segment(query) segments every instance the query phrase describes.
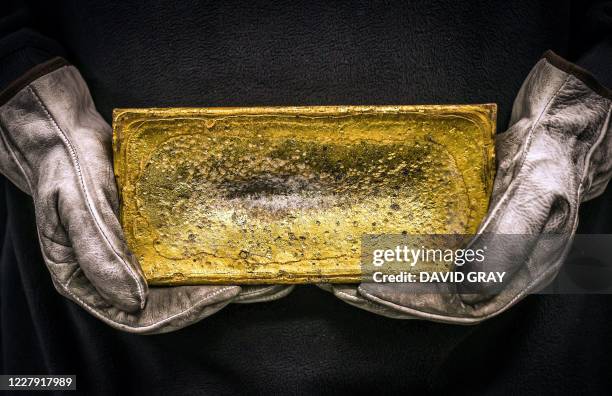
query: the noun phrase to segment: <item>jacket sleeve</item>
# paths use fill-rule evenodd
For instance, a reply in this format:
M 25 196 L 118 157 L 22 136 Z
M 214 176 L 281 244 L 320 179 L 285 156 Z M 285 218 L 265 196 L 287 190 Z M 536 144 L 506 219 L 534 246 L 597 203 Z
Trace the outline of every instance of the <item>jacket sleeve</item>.
M 8 85 L 33 67 L 58 56 L 64 56 L 64 50 L 56 41 L 41 34 L 32 28 L 33 24 L 29 8 L 23 1 L 15 0 L 4 0 L 0 12 L 0 91 L 4 90 Z
M 582 23 L 573 30 L 577 32 L 576 36 L 571 38 L 578 50 L 577 65 L 589 71 L 603 85 L 607 87 L 612 87 L 612 1 L 607 1 L 592 5 L 581 19 Z M 585 51 L 580 48 L 589 48 Z M 582 25 L 582 29 L 578 28 Z

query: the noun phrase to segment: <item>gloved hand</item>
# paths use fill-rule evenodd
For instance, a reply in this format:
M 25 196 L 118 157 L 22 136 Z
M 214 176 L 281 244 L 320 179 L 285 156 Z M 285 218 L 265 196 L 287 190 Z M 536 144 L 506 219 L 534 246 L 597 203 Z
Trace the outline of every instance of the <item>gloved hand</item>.
M 271 300 L 288 294 L 291 288 L 284 286 L 251 286 L 243 289 L 238 286 L 188 286 L 148 289 L 136 259 L 127 248 L 118 219 L 118 199 L 112 165 L 111 146 L 112 130 L 96 110 L 86 85 L 78 71 L 61 59 L 57 58 L 33 69 L 0 94 L 0 171 L 22 190 L 33 197 L 38 231 L 43 256 L 57 290 L 96 317 L 116 328 L 135 333 L 160 333 L 179 329 L 212 314 L 230 302 L 251 302 Z
M 528 293 L 543 288 L 554 278 L 566 256 L 576 230 L 580 203 L 601 195 L 612 175 L 612 135 L 611 131 L 612 92 L 598 84 L 589 73 L 549 52 L 534 67 L 524 83 L 515 101 L 509 129 L 498 136 L 496 142 L 497 172 L 489 211 L 471 244 L 471 249 L 479 249 L 490 244 L 485 260 L 481 266 L 459 269 L 475 271 L 491 268 L 507 272 L 503 289 L 492 292 L 484 285 L 458 286 L 440 284 L 436 290 L 411 283 L 363 283 L 358 286 L 327 286 L 335 295 L 349 303 L 386 316 L 409 318 L 419 318 L 452 323 L 475 323 L 498 314 L 522 299 Z M 517 234 L 512 246 L 495 243 L 496 235 Z

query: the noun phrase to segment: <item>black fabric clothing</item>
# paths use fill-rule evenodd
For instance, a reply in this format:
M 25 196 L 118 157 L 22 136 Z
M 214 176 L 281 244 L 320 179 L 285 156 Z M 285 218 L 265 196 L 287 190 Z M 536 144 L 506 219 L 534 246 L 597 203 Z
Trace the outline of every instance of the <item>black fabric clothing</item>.
M 8 4 L 0 21 L 0 87 L 5 87 L 32 66 L 61 54 L 78 67 L 88 84 L 98 109 L 108 122 L 114 107 L 460 103 L 494 102 L 499 104 L 498 131 L 506 128 L 514 98 L 527 73 L 548 48 L 590 70 L 607 86 L 612 87 L 611 5 L 592 2 L 520 0 L 513 1 L 333 2 L 318 1 L 242 2 L 132 2 L 103 0 Z M 54 289 L 40 254 L 31 199 L 0 175 L 0 374 L 76 374 L 79 391 L 92 394 L 178 394 L 400 392 L 518 394 L 609 393 L 612 385 L 612 296 L 530 296 L 504 314 L 473 327 L 384 318 L 352 307 L 313 286 L 301 286 L 283 300 L 267 303 L 229 306 L 197 324 L 171 334 L 140 337 L 111 329 L 60 295 Z M 604 196 L 582 205 L 579 233 L 612 233 L 612 191 L 609 187 Z

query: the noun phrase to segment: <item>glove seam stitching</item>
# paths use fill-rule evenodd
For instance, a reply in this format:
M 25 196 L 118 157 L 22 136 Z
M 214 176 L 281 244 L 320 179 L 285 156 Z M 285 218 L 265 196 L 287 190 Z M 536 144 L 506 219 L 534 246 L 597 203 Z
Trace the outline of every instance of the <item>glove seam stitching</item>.
M 96 217 L 91 209 L 90 198 L 85 185 L 83 178 L 79 160 L 76 151 L 65 134 L 61 129 L 42 101 L 37 91 L 33 86 L 29 85 L 28 88 L 32 93 L 34 97 L 45 113 L 48 118 L 52 123 L 59 134 L 72 159 L 77 175 L 82 192 L 84 195 L 88 211 L 91 216 L 98 231 L 104 238 L 107 244 L 115 255 L 124 265 L 127 268 L 128 272 L 137 285 L 138 293 L 141 301 L 140 305 L 142 310 L 146 301 L 142 287 L 131 266 L 124 261 L 115 249 L 108 239 L 107 235 L 103 232 Z

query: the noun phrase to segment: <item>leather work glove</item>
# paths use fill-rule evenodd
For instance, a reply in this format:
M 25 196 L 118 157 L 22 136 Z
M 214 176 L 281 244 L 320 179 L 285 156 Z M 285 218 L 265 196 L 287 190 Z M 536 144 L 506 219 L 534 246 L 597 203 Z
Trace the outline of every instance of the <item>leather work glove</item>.
M 112 165 L 111 142 L 112 130 L 96 110 L 86 84 L 77 70 L 59 57 L 34 68 L 0 94 L 0 172 L 33 198 L 38 232 L 42 253 L 56 289 L 96 317 L 115 328 L 136 333 L 161 333 L 175 330 L 198 321 L 232 302 L 253 302 L 271 300 L 288 294 L 292 288 L 285 286 L 188 286 L 148 289 L 136 259 L 127 248 L 118 219 L 118 198 Z
M 598 84 L 588 72 L 568 62 L 549 51 L 535 66 L 523 84 L 514 103 L 509 129 L 496 138 L 497 172 L 488 213 L 468 247 L 479 250 L 500 235 L 517 236 L 514 244 L 493 243 L 487 254 L 484 263 L 476 268 L 458 268 L 459 271 L 495 269 L 505 271 L 508 278 L 501 290 L 492 292 L 483 284 L 438 285 L 435 291 L 429 283 L 429 292 L 421 292 L 423 284 L 409 283 L 363 283 L 359 285 L 328 285 L 324 287 L 346 302 L 382 315 L 403 318 L 418 318 L 451 323 L 475 323 L 499 314 L 519 301 L 528 293 L 540 290 L 554 279 L 567 254 L 577 227 L 579 204 L 602 194 L 612 175 L 612 135 L 611 131 L 612 92 Z

